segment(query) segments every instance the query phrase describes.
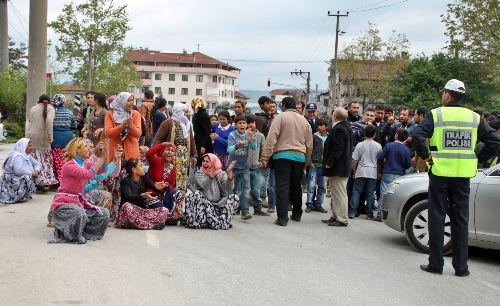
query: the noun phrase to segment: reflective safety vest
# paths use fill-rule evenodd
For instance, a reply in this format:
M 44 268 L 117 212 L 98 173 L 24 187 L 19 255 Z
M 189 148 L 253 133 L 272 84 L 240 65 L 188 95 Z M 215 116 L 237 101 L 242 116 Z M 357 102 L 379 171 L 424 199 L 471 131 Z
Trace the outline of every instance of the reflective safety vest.
M 476 176 L 477 172 L 477 158 L 474 149 L 476 144 L 478 127 L 480 120 L 480 115 L 466 108 L 460 107 L 440 107 L 435 109 L 431 110 L 434 122 L 434 131 L 432 136 L 429 141 L 430 151 L 432 155 L 433 164 L 431 170 L 434 175 L 445 177 L 470 178 Z

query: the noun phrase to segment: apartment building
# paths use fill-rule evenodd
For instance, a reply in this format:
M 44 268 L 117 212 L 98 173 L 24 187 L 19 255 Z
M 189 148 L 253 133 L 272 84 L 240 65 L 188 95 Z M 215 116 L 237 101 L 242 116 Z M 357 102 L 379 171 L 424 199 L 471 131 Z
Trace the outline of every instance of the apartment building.
M 144 98 L 144 91 L 150 89 L 158 96 L 163 96 L 172 105 L 177 102 L 188 103 L 194 98 L 199 97 L 206 99 L 209 110 L 214 110 L 224 102 L 228 102 L 232 105 L 236 99 L 236 93 L 239 89 L 237 83 L 240 73 L 240 69 L 199 52 L 189 53 L 185 51 L 181 53 L 168 53 L 144 49 L 129 51 L 126 56 L 134 63 L 141 76 L 142 88 L 133 88 L 136 104 L 140 104 Z

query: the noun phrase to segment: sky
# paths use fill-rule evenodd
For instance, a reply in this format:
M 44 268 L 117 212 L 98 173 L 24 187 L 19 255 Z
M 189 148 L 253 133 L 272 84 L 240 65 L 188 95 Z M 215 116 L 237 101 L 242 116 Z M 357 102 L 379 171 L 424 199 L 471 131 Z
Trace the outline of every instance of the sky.
M 357 38 L 367 27 L 370 21 L 380 29 L 382 38 L 387 39 L 393 30 L 406 35 L 410 42 L 410 54 L 415 55 L 421 54 L 430 55 L 443 49 L 446 41 L 440 15 L 446 12 L 446 0 L 353 0 L 349 1 L 333 0 L 176 0 L 114 0 L 119 5 L 127 4 L 131 29 L 127 34 L 125 44 L 137 48 L 142 47 L 161 51 L 180 52 L 185 48 L 188 52 L 197 51 L 199 43 L 200 52 L 224 61 L 241 69 L 239 84 L 241 90 L 264 90 L 287 87 L 279 85 L 266 86 L 268 76 L 272 82 L 303 88 L 305 81 L 299 77 L 293 76 L 289 73 L 298 70 L 311 72 L 311 88 L 318 84 L 320 89 L 328 89 L 328 74 L 326 61 L 333 58 L 336 18 L 327 16 L 329 11 L 350 12 L 348 17 L 340 18 L 340 30 L 345 32 L 339 39 L 339 50 Z M 9 35 L 17 42 L 28 42 L 29 0 L 9 0 Z M 48 22 L 55 20 L 68 0 L 48 0 Z M 49 28 L 48 39 L 55 42 L 58 36 Z M 84 0 L 73 0 L 75 4 Z M 272 61 L 286 61 L 278 63 Z

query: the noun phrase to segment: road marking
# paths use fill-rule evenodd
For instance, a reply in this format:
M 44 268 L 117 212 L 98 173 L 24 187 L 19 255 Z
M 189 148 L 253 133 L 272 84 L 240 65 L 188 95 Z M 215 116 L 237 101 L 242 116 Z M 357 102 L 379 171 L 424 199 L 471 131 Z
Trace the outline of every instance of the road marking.
M 146 231 L 146 241 L 148 245 L 155 248 L 159 248 L 159 240 L 157 235 L 155 231 L 151 231 L 150 230 Z
M 485 286 L 495 290 L 500 291 L 500 286 L 497 285 L 485 280 L 477 279 L 476 280 L 476 281 L 484 285 Z

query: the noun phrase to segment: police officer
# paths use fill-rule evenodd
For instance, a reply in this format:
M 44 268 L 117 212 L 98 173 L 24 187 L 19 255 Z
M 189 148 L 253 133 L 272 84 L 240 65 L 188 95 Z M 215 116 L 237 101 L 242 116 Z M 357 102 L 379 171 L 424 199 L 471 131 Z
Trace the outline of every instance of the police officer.
M 463 106 L 463 101 L 466 91 L 464 83 L 455 79 L 447 82 L 442 92 L 442 100 L 443 106 L 431 110 L 415 129 L 412 140 L 415 149 L 420 158 L 429 165 L 428 212 L 428 221 L 430 254 L 428 264 L 419 266 L 423 271 L 442 275 L 443 265 L 443 249 L 444 223 L 447 210 L 449 211 L 451 222 L 452 248 L 453 254 L 452 262 L 456 276 L 466 276 L 470 274 L 467 266 L 468 252 L 468 231 L 470 179 L 477 174 L 477 163 L 494 155 L 500 148 L 500 139 L 489 126 L 484 124 L 479 115 Z M 483 149 L 476 156 L 474 152 L 475 144 L 478 139 L 485 144 Z M 428 138 L 428 147 L 426 143 Z

